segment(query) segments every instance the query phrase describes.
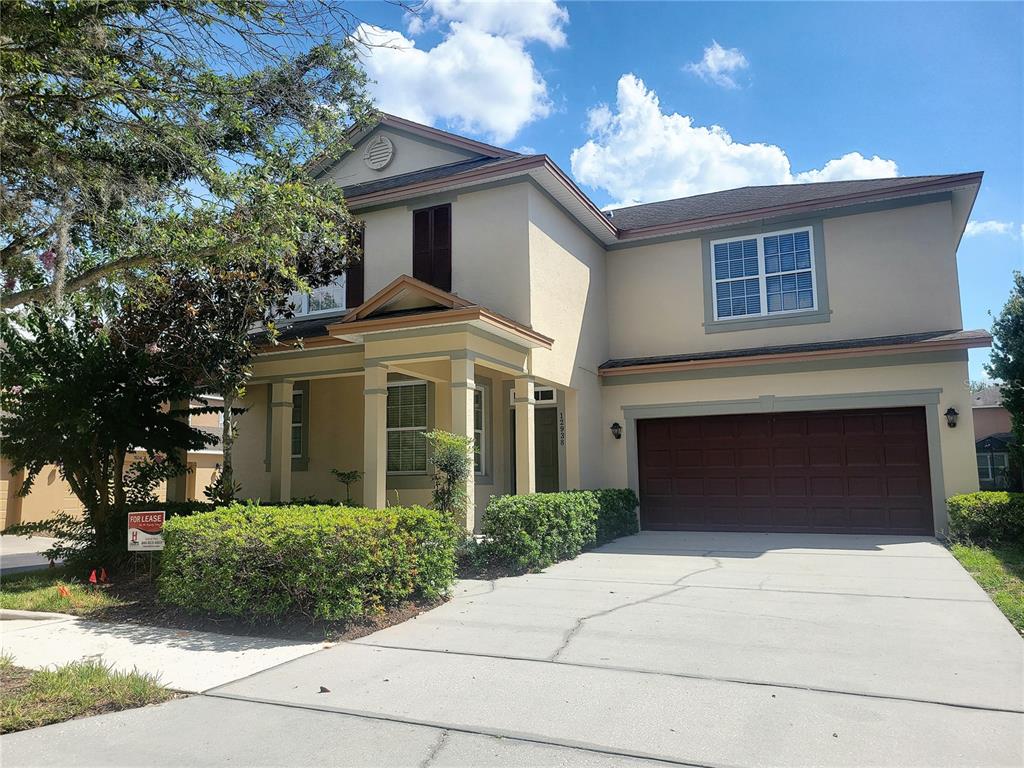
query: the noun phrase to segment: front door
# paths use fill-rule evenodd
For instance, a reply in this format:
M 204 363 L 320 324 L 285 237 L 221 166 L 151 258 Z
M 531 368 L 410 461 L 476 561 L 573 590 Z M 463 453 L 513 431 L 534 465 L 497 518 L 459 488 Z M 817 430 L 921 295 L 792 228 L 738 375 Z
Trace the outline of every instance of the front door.
M 536 472 L 536 492 L 557 492 L 559 487 L 558 443 L 557 436 L 557 408 L 553 407 L 535 408 L 535 450 Z
M 546 407 L 534 409 L 535 433 L 535 488 L 537 492 L 557 492 L 559 488 L 559 474 L 557 428 L 557 408 Z M 515 413 L 510 410 L 510 434 L 511 438 L 510 455 L 512 457 L 510 490 L 514 493 L 516 486 L 515 466 L 516 444 Z

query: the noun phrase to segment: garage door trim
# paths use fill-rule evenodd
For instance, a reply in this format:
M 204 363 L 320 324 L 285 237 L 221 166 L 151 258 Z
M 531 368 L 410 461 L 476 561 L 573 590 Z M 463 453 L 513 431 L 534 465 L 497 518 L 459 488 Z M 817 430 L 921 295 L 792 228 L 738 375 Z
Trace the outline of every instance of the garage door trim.
M 940 439 L 939 401 L 942 389 L 927 389 L 904 390 L 822 395 L 792 396 L 765 395 L 749 399 L 623 406 L 624 434 L 627 452 L 627 475 L 629 487 L 639 493 L 638 451 L 636 421 L 640 419 L 758 413 L 904 407 L 925 406 L 935 536 L 944 537 L 948 528 Z

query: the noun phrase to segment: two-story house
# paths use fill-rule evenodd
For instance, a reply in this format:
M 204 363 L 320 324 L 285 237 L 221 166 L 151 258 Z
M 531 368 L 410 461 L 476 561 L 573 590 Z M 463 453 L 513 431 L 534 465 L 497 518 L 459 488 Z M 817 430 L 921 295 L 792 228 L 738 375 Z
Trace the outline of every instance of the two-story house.
M 966 349 L 990 344 L 987 332 L 962 330 L 956 250 L 981 182 L 981 173 L 745 188 L 602 212 L 546 155 L 522 155 L 387 115 L 379 124 L 352 135 L 350 152 L 316 168 L 323 182 L 343 186 L 350 207 L 364 222 L 364 261 L 332 286 L 298 298 L 302 313 L 283 332 L 304 345 L 269 348 L 258 358 L 240 426 L 236 471 L 245 495 L 271 500 L 342 494 L 330 468 L 365 472 L 353 495 L 366 507 L 428 502 L 432 482 L 424 431 L 438 426 L 475 440 L 473 528 L 492 494 L 630 485 L 641 495 L 640 521 L 648 529 L 943 534 L 946 496 L 977 489 Z

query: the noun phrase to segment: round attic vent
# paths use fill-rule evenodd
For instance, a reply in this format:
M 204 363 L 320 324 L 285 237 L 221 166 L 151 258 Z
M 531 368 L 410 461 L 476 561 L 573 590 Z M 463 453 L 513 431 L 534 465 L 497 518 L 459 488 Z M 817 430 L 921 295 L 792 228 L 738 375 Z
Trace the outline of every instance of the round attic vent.
M 388 166 L 392 160 L 394 155 L 394 146 L 390 139 L 385 136 L 381 135 L 369 143 L 364 154 L 364 160 L 368 168 L 372 170 L 382 170 Z

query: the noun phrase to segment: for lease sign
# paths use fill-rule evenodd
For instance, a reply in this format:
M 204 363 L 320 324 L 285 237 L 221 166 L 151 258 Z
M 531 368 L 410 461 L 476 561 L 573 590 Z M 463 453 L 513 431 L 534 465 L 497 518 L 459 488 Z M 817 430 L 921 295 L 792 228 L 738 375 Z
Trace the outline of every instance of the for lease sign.
M 165 519 L 165 511 L 147 511 L 143 512 L 131 512 L 128 516 L 128 551 L 149 551 L 162 550 L 164 546 L 162 531 Z

